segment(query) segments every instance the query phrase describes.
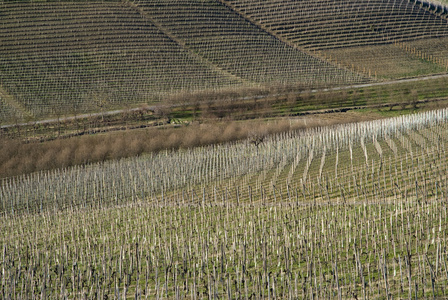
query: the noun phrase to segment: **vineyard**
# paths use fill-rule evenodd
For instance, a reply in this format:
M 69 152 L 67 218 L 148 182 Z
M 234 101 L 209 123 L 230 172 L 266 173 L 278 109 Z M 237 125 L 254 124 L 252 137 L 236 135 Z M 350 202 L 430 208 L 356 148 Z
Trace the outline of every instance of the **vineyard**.
M 306 49 L 313 50 L 321 50 L 329 48 L 334 48 L 383 44 L 393 41 L 411 41 L 416 39 L 441 37 L 448 35 L 447 21 L 445 17 L 448 13 L 448 9 L 442 7 L 437 12 L 418 4 L 414 1 L 384 1 L 380 0 L 359 2 L 354 0 L 338 1 L 286 1 L 280 0 L 272 1 L 268 4 L 264 1 L 232 0 L 223 2 L 228 2 L 237 11 L 260 24 L 280 36 Z M 315 9 L 300 9 L 303 7 L 309 7 Z
M 305 51 L 321 58 L 370 77 L 378 78 L 394 78 L 441 72 L 446 72 L 448 67 L 448 55 L 438 52 L 438 44 L 443 43 L 442 49 L 447 49 L 445 38 L 448 34 L 447 17 L 448 9 L 441 4 L 432 4 L 422 1 L 314 1 L 270 1 L 268 5 L 265 1 L 221 0 L 240 14 L 287 43 L 292 44 Z M 425 46 L 419 48 L 422 41 Z
M 2 298 L 86 298 L 117 298 L 200 299 L 217 297 L 230 299 L 301 298 L 420 298 L 446 297 L 448 278 L 446 246 L 447 226 L 447 150 L 448 109 L 375 121 L 310 129 L 267 137 L 258 143 L 251 139 L 243 142 L 161 153 L 85 166 L 4 179 L 1 186 L 1 292 Z
M 0 299 L 320 299 L 448 299 L 448 154 L 448 14 L 447 1 L 399 0 L 138 0 L 76 1 L 72 0 L 0 1 Z
M 171 96 L 202 92 L 215 93 L 232 89 L 237 92 L 249 87 L 284 86 L 295 86 L 299 88 L 317 88 L 348 85 L 447 72 L 448 65 L 448 23 L 446 7 L 421 1 L 322 1 L 256 1 L 234 0 L 229 1 L 195 0 L 169 1 L 152 0 L 130 1 L 0 1 L 0 123 L 15 123 L 53 116 L 71 115 L 146 104 L 163 103 Z

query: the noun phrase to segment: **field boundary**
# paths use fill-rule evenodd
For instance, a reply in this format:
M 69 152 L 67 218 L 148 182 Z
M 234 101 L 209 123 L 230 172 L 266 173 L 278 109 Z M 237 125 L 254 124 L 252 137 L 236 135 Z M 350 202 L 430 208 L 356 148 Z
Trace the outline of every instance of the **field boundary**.
M 29 122 L 14 124 L 8 124 L 0 125 L 0 129 L 4 129 L 16 127 L 49 124 L 87 118 L 96 117 L 117 115 L 122 113 L 143 111 L 147 110 L 154 111 L 161 105 L 154 105 L 149 107 L 140 107 L 128 109 L 115 110 L 96 113 L 90 113 L 73 116 L 57 118 L 53 118 L 44 120 Z M 405 79 L 371 83 L 354 85 L 320 89 L 315 89 L 308 91 L 303 91 L 298 94 L 304 94 L 309 92 L 314 93 L 324 92 L 339 91 L 372 87 L 414 82 L 421 81 L 445 78 L 448 78 L 448 74 L 439 74 L 431 76 L 411 78 Z M 320 111 L 331 111 L 336 112 L 338 109 L 346 111 L 355 109 L 366 108 L 388 107 L 392 105 L 396 106 L 402 104 L 401 103 L 387 103 L 363 106 L 358 108 L 350 107 L 326 109 Z M 276 94 L 272 95 L 264 95 L 238 98 L 237 100 L 259 100 L 271 97 L 277 97 L 285 94 Z M 180 104 L 164 105 L 164 107 L 173 108 L 193 105 L 196 103 L 184 103 Z M 313 110 L 299 113 L 298 115 L 302 115 L 317 114 L 319 111 Z M 416 102 L 418 103 L 436 102 L 444 99 L 436 98 L 438 100 L 433 100 L 429 99 Z M 222 100 L 212 100 L 207 103 L 215 103 Z M 1 95 L 1 88 L 0 90 L 0 97 Z
M 128 5 L 128 6 L 136 11 L 144 18 L 151 22 L 153 25 L 170 39 L 191 55 L 196 58 L 210 68 L 218 72 L 223 74 L 225 76 L 235 79 L 241 82 L 250 85 L 254 84 L 232 73 L 217 66 L 204 57 L 200 55 L 187 46 L 185 42 L 167 29 L 161 24 L 148 14 L 144 9 L 140 7 L 135 3 L 129 0 L 125 0 L 124 3 Z
M 44 142 L 62 139 L 67 139 L 81 136 L 132 130 L 138 129 L 153 128 L 163 129 L 172 128 L 177 128 L 189 125 L 189 123 L 182 124 L 162 122 L 155 123 L 130 125 L 121 125 L 111 126 L 104 128 L 94 128 L 79 132 L 59 135 L 55 137 L 32 139 L 25 140 L 28 142 Z M 395 102 L 391 103 L 386 103 L 358 106 L 344 107 L 324 109 L 304 111 L 283 116 L 277 116 L 280 117 L 289 117 L 291 118 L 318 115 L 327 115 L 365 109 L 370 109 L 391 108 L 409 105 L 411 102 Z M 412 103 L 414 106 L 430 103 L 435 103 L 448 100 L 447 96 L 442 98 L 438 98 L 419 100 Z M 92 117 L 100 117 L 101 115 L 86 115 L 70 117 L 63 121 L 71 121 Z M 33 123 L 22 124 L 17 126 L 32 126 L 44 123 L 32 122 Z M 129 112 L 135 112 L 141 109 L 137 108 L 126 111 Z M 57 120 L 53 120 L 54 122 L 44 124 L 50 124 L 58 122 Z M 59 122 L 63 122 L 60 118 Z M 346 122 L 342 122 L 339 124 L 343 124 Z

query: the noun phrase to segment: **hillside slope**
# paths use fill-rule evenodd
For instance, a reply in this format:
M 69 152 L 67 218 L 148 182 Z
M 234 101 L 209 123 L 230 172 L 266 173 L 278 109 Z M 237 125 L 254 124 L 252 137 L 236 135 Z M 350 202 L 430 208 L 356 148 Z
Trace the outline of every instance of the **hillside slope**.
M 180 89 L 206 89 L 240 84 L 241 80 L 203 63 L 200 57 L 192 55 L 132 8 L 118 3 L 38 2 L 40 3 L 1 3 L 2 15 L 0 22 L 0 79 L 4 88 L 36 116 L 45 115 L 49 113 L 63 113 L 67 110 L 91 110 L 102 106 L 160 99 L 165 93 Z
M 258 86 L 292 85 L 310 88 L 347 85 L 381 79 L 397 78 L 445 72 L 448 68 L 448 21 L 444 8 L 419 1 L 350 0 L 346 1 L 238 0 L 208 0 L 74 1 L 0 1 L 0 123 L 15 122 L 19 119 L 32 119 L 61 115 L 82 113 L 145 103 L 163 102 L 167 97 L 184 93 L 229 90 Z
M 264 0 L 220 0 L 223 4 L 227 5 L 246 18 L 285 42 L 295 45 L 300 49 L 340 64 L 359 72 L 387 79 L 422 75 L 448 71 L 448 55 L 442 53 L 438 49 L 448 48 L 448 8 L 418 0 L 401 0 L 397 1 L 377 0 L 362 1 L 356 0 L 335 1 L 321 0 L 307 0 L 303 1 L 283 0 L 268 1 Z M 425 47 L 418 49 L 419 41 L 425 41 Z M 443 47 L 438 46 L 442 41 Z
M 319 0 L 306 0 L 302 1 L 284 0 L 269 1 L 265 0 L 222 0 L 222 2 L 230 4 L 234 9 L 277 35 L 290 41 L 304 49 L 317 50 L 384 44 L 396 41 L 406 41 L 425 38 L 433 38 L 448 36 L 448 21 L 438 13 L 433 12 L 407 0 L 395 1 L 373 0 L 366 1 L 352 0 L 337 1 Z
M 267 33 L 217 2 L 208 0 L 182 0 L 180 1 L 141 1 L 139 5 L 142 9 L 143 14 L 158 24 L 180 40 L 185 46 L 206 59 L 216 66 L 249 82 L 262 83 L 286 83 L 316 85 L 323 83 L 334 84 L 342 84 L 364 80 L 355 74 L 334 67 L 327 62 L 316 58 L 281 42 L 273 36 Z
M 148 1 L 139 1 L 139 6 L 129 1 L 76 2 L 70 1 L 39 2 L 13 1 L 0 3 L 0 82 L 6 94 L 24 109 L 15 112 L 20 116 L 43 117 L 50 114 L 57 115 L 96 110 L 138 103 L 149 103 L 162 100 L 168 95 L 176 93 L 269 84 L 300 84 L 312 86 L 341 85 L 354 82 L 364 82 L 368 79 L 353 72 L 345 70 L 286 45 L 230 10 L 212 0 L 200 1 Z M 1 109 L 0 116 L 6 119 L 14 107 Z M 8 101 L 2 101 L 2 105 L 8 105 Z

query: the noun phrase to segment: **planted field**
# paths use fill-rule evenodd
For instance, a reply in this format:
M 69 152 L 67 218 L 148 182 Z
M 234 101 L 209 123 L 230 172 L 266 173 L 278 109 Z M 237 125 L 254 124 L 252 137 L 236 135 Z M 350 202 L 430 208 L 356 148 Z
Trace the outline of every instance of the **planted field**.
M 447 49 L 446 38 L 448 34 L 447 8 L 439 4 L 435 5 L 422 1 L 275 1 L 268 3 L 261 1 L 231 0 L 233 1 L 220 1 L 229 5 L 239 13 L 282 40 L 292 44 L 315 56 L 343 66 L 354 71 L 376 79 L 408 77 L 447 71 L 448 60 L 440 58 L 436 49 Z
M 187 96 L 195 93 L 210 94 L 233 90 L 237 94 L 254 87 L 261 88 L 292 86 L 305 89 L 351 85 L 379 80 L 418 76 L 446 72 L 448 66 L 447 47 L 448 28 L 446 8 L 418 1 L 296 1 L 282 0 L 270 2 L 237 0 L 229 1 L 195 0 L 169 1 L 150 0 L 140 1 L 124 1 L 80 2 L 68 1 L 4 1 L 0 3 L 0 122 L 9 124 L 54 116 L 69 115 L 147 104 L 166 103 L 166 98 Z
M 429 60 L 429 55 L 433 55 L 441 58 L 446 59 L 443 51 L 431 50 L 433 48 L 428 46 L 428 40 L 422 40 L 411 44 L 419 51 L 427 51 L 428 59 L 418 59 L 413 55 L 405 52 L 401 47 L 394 45 L 378 45 L 366 47 L 361 47 L 339 48 L 318 52 L 329 58 L 342 64 L 346 64 L 347 68 L 359 69 L 359 72 L 369 73 L 379 80 L 385 80 L 393 78 L 403 78 L 417 76 L 434 73 L 442 73 L 447 71 L 447 67 L 433 62 Z M 437 39 L 433 41 L 438 45 L 443 44 L 440 48 L 447 48 L 448 42 Z M 381 63 L 378 59 L 378 55 L 381 55 Z
M 448 42 L 448 38 L 437 38 L 439 39 L 424 40 L 414 41 L 403 46 L 407 47 L 408 51 L 421 56 L 422 59 L 436 63 L 447 71 L 448 65 L 448 50 L 446 46 Z
M 446 260 L 447 212 L 446 155 L 448 110 L 441 110 L 383 120 L 308 130 L 269 137 L 259 144 L 245 142 L 179 151 L 170 151 L 141 157 L 2 180 L 0 201 L 2 234 L 0 238 L 3 276 L 0 291 L 3 298 L 17 297 L 122 298 L 156 297 L 160 299 L 222 297 L 229 298 L 369 298 L 446 297 L 447 273 Z
M 1 3 L 0 34 L 0 69 L 1 91 L 8 96 L 9 101 L 3 101 L 9 110 L 21 107 L 9 119 L 39 118 L 50 115 L 72 114 L 137 104 L 160 102 L 170 95 L 198 91 L 214 91 L 230 87 L 234 89 L 270 84 L 292 84 L 314 86 L 342 85 L 369 81 L 364 76 L 338 67 L 286 45 L 229 9 L 213 1 L 192 1 L 142 1 L 138 5 L 131 1 L 85 2 L 59 1 L 43 2 L 13 1 Z
M 238 86 L 242 81 L 204 64 L 200 58 L 192 55 L 134 9 L 119 2 L 94 3 L 64 2 L 1 2 L 2 16 L 0 23 L 2 45 L 0 49 L 0 73 L 3 89 L 8 92 L 13 99 L 24 107 L 25 113 L 31 113 L 34 117 L 98 110 L 104 107 L 120 107 L 132 103 L 151 102 L 159 100 L 162 95 L 182 90 L 212 89 L 232 85 Z
M 447 21 L 444 17 L 448 11 L 436 12 L 413 1 L 359 1 L 355 0 L 341 1 L 317 1 L 313 0 L 305 1 L 286 1 L 282 0 L 272 1 L 268 4 L 264 1 L 233 0 L 223 2 L 228 3 L 237 11 L 258 23 L 263 27 L 305 49 L 318 50 L 346 47 L 386 44 L 397 40 L 401 41 L 448 36 Z
M 360 82 L 366 79 L 352 72 L 340 69 L 324 61 L 311 56 L 283 43 L 274 37 L 240 16 L 230 9 L 215 1 L 189 0 L 169 2 L 147 1 L 140 4 L 143 15 L 157 23 L 172 35 L 182 41 L 186 47 L 199 54 L 216 67 L 230 73 L 247 82 L 270 84 L 277 83 L 303 85 L 308 86 L 330 84 L 342 84 L 352 82 Z
M 7 137 L 58 140 L 40 144 L 23 144 L 18 140 L 0 140 L 1 167 L 0 194 L 0 299 L 316 299 L 435 299 L 448 297 L 447 237 L 448 173 L 448 109 L 433 110 L 386 119 L 315 128 L 319 121 L 314 115 L 333 109 L 337 111 L 375 109 L 377 114 L 391 115 L 418 111 L 420 105 L 444 105 L 447 99 L 446 76 L 344 87 L 348 85 L 447 72 L 448 21 L 446 7 L 421 1 L 295 1 L 213 0 L 71 1 L 55 1 L 0 1 L 0 124 L 13 121 L 17 126 L 5 126 L 1 132 Z M 60 116 L 141 104 L 165 103 L 169 98 L 170 104 L 124 112 L 122 116 L 103 115 L 61 122 Z M 82 137 L 76 136 L 121 128 L 120 121 L 141 128 L 161 122 L 164 128 Z M 49 116 L 57 115 L 57 123 L 19 123 Z M 270 125 L 265 119 L 279 116 L 292 118 Z M 8 167 L 29 174 L 10 177 Z M 238 123 L 248 118 L 261 118 L 252 123 Z M 348 122 L 353 114 L 337 115 Z M 222 124 L 200 123 L 209 118 Z M 214 144 L 206 147 L 182 148 L 205 144 Z M 311 114 L 298 121 L 292 117 Z M 243 141 L 228 142 L 250 136 Z

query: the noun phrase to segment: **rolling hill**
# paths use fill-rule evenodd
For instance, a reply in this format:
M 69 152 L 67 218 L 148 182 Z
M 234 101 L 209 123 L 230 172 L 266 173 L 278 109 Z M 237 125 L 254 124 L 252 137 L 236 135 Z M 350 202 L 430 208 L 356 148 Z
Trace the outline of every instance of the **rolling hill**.
M 294 1 L 290 0 L 266 1 L 230 0 L 232 1 L 220 1 L 231 7 L 241 15 L 282 40 L 296 46 L 302 50 L 368 75 L 387 79 L 421 75 L 446 71 L 448 67 L 448 55 L 441 49 L 447 49 L 448 23 L 447 19 L 448 9 L 440 4 L 438 5 L 422 1 L 385 1 L 381 0 L 369 1 Z M 421 40 L 425 46 L 421 47 Z
M 243 1 L 182 0 L 178 1 L 144 0 L 140 1 L 0 1 L 0 123 L 93 111 L 139 104 L 163 102 L 167 97 L 187 92 L 214 91 L 264 86 L 291 85 L 312 88 L 347 85 L 378 80 L 445 72 L 448 66 L 448 29 L 447 12 L 445 7 L 418 1 L 294 1 L 290 0 L 266 1 Z
M 447 239 L 448 233 L 447 192 L 448 109 L 374 121 L 311 129 L 268 137 L 257 151 L 252 143 L 244 142 L 160 153 L 90 165 L 36 173 L 0 181 L 0 230 L 2 280 L 0 291 L 1 298 L 52 299 L 202 299 L 324 299 L 447 299 Z
M 448 43 L 446 7 L 417 0 L 251 0 L 82 0 L 0 1 L 0 126 L 0 146 L 0 299 L 389 299 L 448 299 L 448 107 Z M 107 108 L 136 106 L 143 102 L 150 104 L 139 109 L 104 113 Z M 58 118 L 20 125 L 15 122 L 51 116 Z M 67 114 L 77 114 L 69 122 L 59 117 Z M 174 98 L 183 104 L 169 106 Z

